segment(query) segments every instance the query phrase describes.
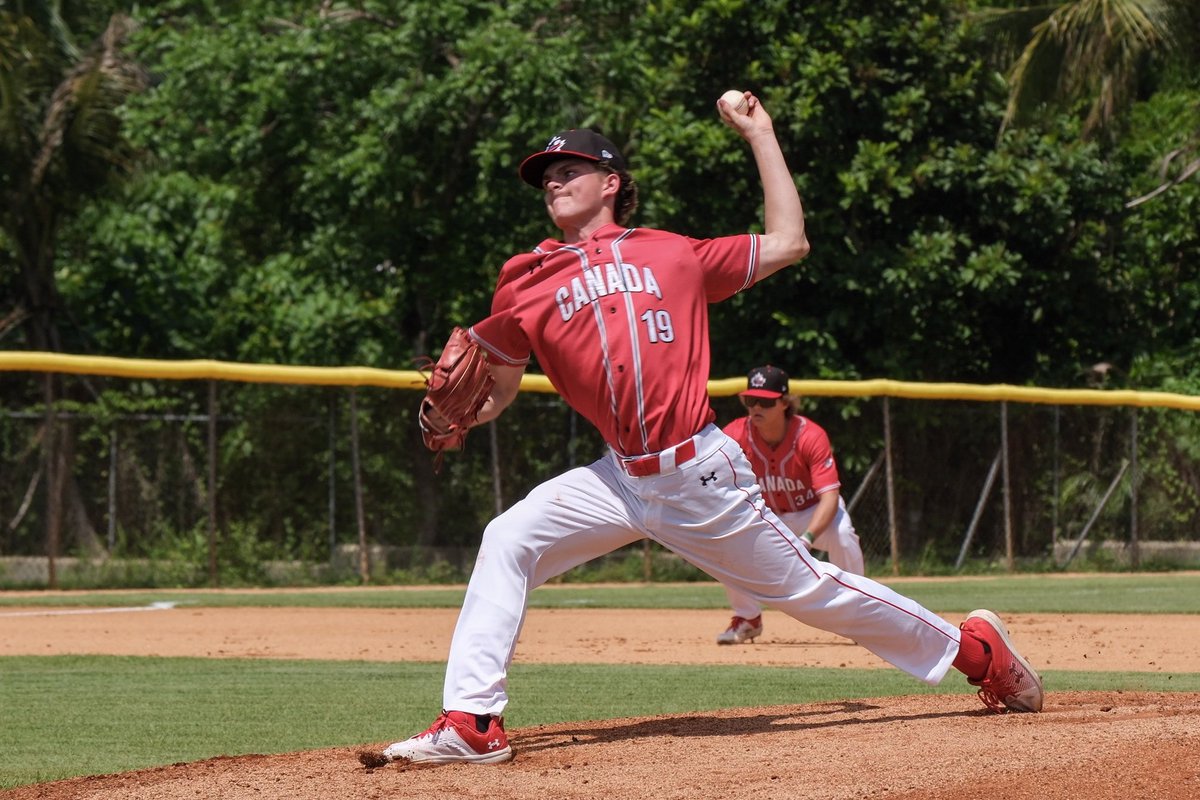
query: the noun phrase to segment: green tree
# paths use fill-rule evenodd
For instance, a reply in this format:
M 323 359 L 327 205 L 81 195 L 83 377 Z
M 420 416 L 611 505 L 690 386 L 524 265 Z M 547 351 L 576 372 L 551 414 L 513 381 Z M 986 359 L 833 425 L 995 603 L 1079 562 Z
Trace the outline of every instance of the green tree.
M 576 10 L 545 2 L 525 4 L 415 2 L 344 5 L 263 1 L 199 11 L 187 3 L 147 5 L 135 47 L 155 76 L 155 86 L 124 110 L 132 141 L 146 156 L 146 169 L 119 195 L 95 204 L 70 234 L 71 298 L 105 323 L 94 327 L 95 342 L 106 352 L 310 364 L 362 363 L 403 369 L 439 346 L 451 326 L 484 316 L 497 270 L 504 257 L 543 238 L 548 227 L 533 191 L 515 181 L 516 161 L 560 125 L 594 124 L 615 101 L 594 109 L 588 101 L 602 44 L 566 19 Z M 436 499 L 412 418 L 391 398 L 373 408 L 364 403 L 365 427 L 378 433 L 385 468 L 407 487 L 404 492 L 379 492 L 415 521 L 419 541 L 430 541 L 438 530 L 437 507 L 447 505 L 472 537 L 489 510 L 486 481 L 461 482 L 461 488 Z M 225 475 L 253 469 L 253 457 L 280 452 L 265 436 L 272 408 L 246 405 L 246 434 Z M 231 491 L 253 482 L 230 477 Z M 397 446 L 412 458 L 395 460 Z M 294 505 L 307 519 L 323 519 Z
M 89 198 L 102 191 L 111 179 L 128 173 L 131 155 L 122 138 L 117 110 L 130 95 L 144 88 L 144 74 L 122 49 L 133 25 L 127 16 L 114 15 L 96 42 L 84 51 L 78 49 L 56 3 L 20 3 L 16 10 L 0 9 L 0 147 L 0 228 L 4 236 L 3 252 L 12 267 L 4 269 L 3 280 L 10 307 L 5 311 L 9 320 L 22 319 L 27 347 L 58 352 L 64 348 L 60 330 L 64 311 L 54 270 L 58 227 Z
M 758 218 L 761 195 L 746 148 L 717 119 L 713 102 L 728 87 L 752 89 L 768 103 L 806 202 L 815 253 L 804 265 L 713 309 L 714 373 L 729 376 L 767 358 L 785 363 L 796 376 L 1074 383 L 1079 365 L 1106 359 L 1123 363 L 1161 326 L 1159 272 L 1121 264 L 1126 188 L 1145 163 L 1111 157 L 1100 142 L 1080 139 L 1081 122 L 1069 113 L 1052 112 L 1039 127 L 1009 127 L 997 143 L 1006 89 L 985 61 L 986 43 L 946 0 L 906 0 L 883 9 L 863 0 L 831 0 L 799 6 L 784 0 L 443 2 L 432 0 L 325 3 L 267 0 L 221 5 L 162 0 L 142 5 L 133 50 L 154 76 L 154 87 L 124 105 L 121 118 L 143 166 L 121 190 L 93 200 L 58 236 L 62 286 L 96 350 L 126 355 L 403 367 L 440 346 L 451 326 L 484 317 L 501 260 L 553 234 L 536 192 L 515 179 L 517 162 L 562 127 L 598 126 L 624 148 L 643 193 L 637 222 L 704 237 L 743 231 Z M 362 392 L 359 397 L 376 535 L 383 540 L 470 541 L 492 512 L 485 431 L 477 433 L 440 483 L 432 482 L 405 394 Z M 242 417 L 222 467 L 230 503 L 283 538 L 322 522 L 320 474 L 296 470 L 265 500 L 253 474 L 259 457 L 312 467 L 312 438 L 271 427 L 287 410 L 280 394 L 228 391 L 222 402 Z M 572 420 L 548 402 L 525 397 L 498 425 L 508 499 L 557 467 Z M 1166 207 L 1148 234 L 1168 232 L 1191 253 L 1178 219 Z M 326 413 L 317 401 L 303 415 Z
M 86 203 L 131 169 L 131 153 L 124 143 L 117 111 L 128 97 L 144 88 L 145 75 L 123 50 L 134 23 L 123 14 L 112 15 L 93 44 L 83 50 L 75 44 L 73 33 L 57 2 L 31 2 L 0 6 L 0 182 L 0 280 L 4 305 L 0 336 L 21 326 L 25 348 L 62 352 L 65 343 L 62 332 L 68 311 L 59 292 L 56 257 L 60 228 Z M 47 425 L 42 440 L 47 490 L 46 549 L 56 555 L 64 520 L 81 547 L 94 553 L 102 551 L 72 470 L 76 431 L 72 423 Z M 48 409 L 55 403 L 55 381 L 48 375 L 43 398 Z M 78 18 L 86 31 L 94 21 L 87 15 Z
M 1200 7 L 1192 0 L 1072 0 L 1035 6 L 984 10 L 976 16 L 987 31 L 997 34 L 995 51 L 1006 65 L 1009 91 L 1002 127 L 1028 122 L 1054 109 L 1085 109 L 1084 138 L 1106 131 L 1113 138 L 1128 121 L 1129 111 L 1137 100 L 1147 94 L 1147 84 L 1162 82 L 1157 77 L 1179 69 L 1194 70 L 1200 50 Z M 1151 191 L 1129 201 L 1127 207 L 1135 207 L 1200 172 L 1200 158 L 1196 158 L 1200 129 L 1192 128 L 1182 146 L 1172 147 L 1161 159 L 1161 182 Z
M 1010 9 L 987 9 L 977 15 L 989 31 L 995 32 L 1002 51 L 1018 53 L 1008 69 L 1009 95 L 1002 125 L 1029 120 L 1050 105 L 1070 108 L 1080 103 L 1086 110 L 1084 136 L 1110 127 L 1135 101 L 1141 77 L 1156 59 L 1184 56 L 1196 42 L 1194 3 L 1189 0 L 1072 0 Z
M 1110 249 L 1117 268 L 1110 276 L 1113 289 L 1128 296 L 1122 317 L 1148 321 L 1126 332 L 1140 343 L 1123 365 L 1154 352 L 1167 357 L 1195 341 L 1191 325 L 1178 322 L 1195 318 L 1194 264 L 1195 239 L 1195 191 L 1178 192 L 1163 208 L 1137 208 L 1200 172 L 1200 85 L 1194 77 L 1200 45 L 1200 6 L 1192 0 L 1075 0 L 1044 5 L 982 11 L 977 17 L 999 46 L 994 51 L 1008 71 L 1008 101 L 1001 128 L 1034 123 L 1058 111 L 1083 113 L 1082 137 L 1091 138 L 1104 134 L 1104 159 L 1121 165 L 1135 187 L 1124 208 L 1138 211 L 1113 222 L 1121 232 Z
M 835 378 L 885 375 L 918 380 L 979 380 L 1017 382 L 1070 375 L 1103 344 L 1090 325 L 1106 330 L 1117 314 L 1093 251 L 1104 250 L 1109 218 L 1119 211 L 1122 176 L 1093 145 L 1073 142 L 1070 119 L 1058 120 L 1051 132 L 1025 132 L 994 140 L 1005 96 L 984 61 L 984 43 L 961 21 L 953 4 L 929 1 L 894 4 L 885 16 L 872 4 L 852 1 L 796 7 L 786 3 L 662 4 L 638 17 L 633 96 L 648 98 L 634 133 L 635 167 L 648 197 L 641 220 L 704 236 L 739 231 L 755 219 L 760 196 L 747 154 L 714 117 L 713 98 L 730 84 L 759 92 L 779 122 L 781 137 L 805 200 L 814 254 L 801 266 L 773 277 L 768 285 L 713 308 L 715 371 L 732 375 L 767 356 L 789 364 L 798 375 Z M 1081 297 L 1088 297 L 1086 318 L 1070 307 Z M 665 48 L 646 47 L 648 41 L 665 41 Z M 675 56 L 685 46 L 688 60 Z

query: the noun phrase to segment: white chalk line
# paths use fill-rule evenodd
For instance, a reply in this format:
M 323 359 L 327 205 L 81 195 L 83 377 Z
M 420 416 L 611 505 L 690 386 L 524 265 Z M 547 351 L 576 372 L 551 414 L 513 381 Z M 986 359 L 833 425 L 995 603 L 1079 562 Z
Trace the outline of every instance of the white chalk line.
M 95 614 L 137 612 L 167 610 L 176 607 L 176 602 L 154 602 L 147 606 L 94 608 L 58 610 L 47 610 L 12 612 L 0 612 L 0 617 L 20 617 Z

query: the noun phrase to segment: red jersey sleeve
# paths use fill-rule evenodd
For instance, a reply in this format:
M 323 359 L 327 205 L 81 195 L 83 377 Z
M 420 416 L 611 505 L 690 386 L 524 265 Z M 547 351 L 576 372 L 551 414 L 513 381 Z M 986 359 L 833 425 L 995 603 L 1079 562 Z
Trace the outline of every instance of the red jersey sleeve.
M 826 431 L 811 420 L 807 420 L 806 428 L 802 435 L 799 448 L 804 461 L 809 464 L 812 490 L 817 494 L 822 494 L 831 490 L 840 488 L 840 480 L 830 441 Z
M 492 302 L 492 312 L 490 316 L 470 327 L 469 332 L 472 338 L 502 363 L 512 366 L 521 366 L 530 362 L 531 344 L 527 336 L 519 324 L 513 311 L 516 292 L 515 279 L 541 259 L 543 254 L 536 252 L 514 256 L 502 267 Z
M 472 338 L 491 355 L 496 357 L 500 363 L 510 366 L 522 366 L 529 363 L 531 349 L 527 338 L 510 311 L 505 311 L 492 315 L 470 327 L 468 332 Z
M 704 269 L 704 282 L 706 298 L 710 304 L 722 301 L 750 287 L 753 283 L 758 264 L 759 250 L 759 236 L 755 234 L 742 234 L 733 236 L 702 240 L 690 239 L 693 248 Z

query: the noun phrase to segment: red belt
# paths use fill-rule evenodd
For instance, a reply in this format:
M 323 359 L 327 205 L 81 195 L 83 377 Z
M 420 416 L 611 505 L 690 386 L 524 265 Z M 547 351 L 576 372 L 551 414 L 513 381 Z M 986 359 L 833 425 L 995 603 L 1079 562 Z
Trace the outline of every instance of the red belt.
M 671 468 L 671 462 L 664 457 L 672 451 L 668 450 L 653 454 L 620 461 L 623 468 L 629 475 L 636 477 L 643 477 L 657 475 Z M 696 447 L 694 439 L 690 439 L 674 448 L 674 467 L 680 466 L 696 456 Z

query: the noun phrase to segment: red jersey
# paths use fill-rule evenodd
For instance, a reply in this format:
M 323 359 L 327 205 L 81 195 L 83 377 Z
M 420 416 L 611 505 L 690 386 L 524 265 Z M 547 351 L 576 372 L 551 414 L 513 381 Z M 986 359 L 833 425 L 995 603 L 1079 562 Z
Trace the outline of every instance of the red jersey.
M 758 264 L 758 235 L 747 234 L 702 241 L 655 229 L 622 227 L 609 223 L 584 241 L 569 244 L 547 239 L 531 253 L 513 257 L 501 269 L 490 316 L 469 328 L 473 338 L 501 363 L 519 367 L 528 363 L 532 353 L 554 387 L 572 408 L 589 420 L 620 456 L 651 454 L 686 440 L 716 418 L 706 393 L 710 362 L 707 304 L 726 299 L 752 285 Z
M 811 420 L 799 415 L 789 417 L 783 440 L 775 448 L 768 445 L 747 417 L 738 418 L 724 428 L 725 433 L 740 444 L 757 476 L 768 506 L 777 513 L 797 512 L 815 505 L 820 494 L 840 489 L 840 481 L 829 438 L 825 430 Z

